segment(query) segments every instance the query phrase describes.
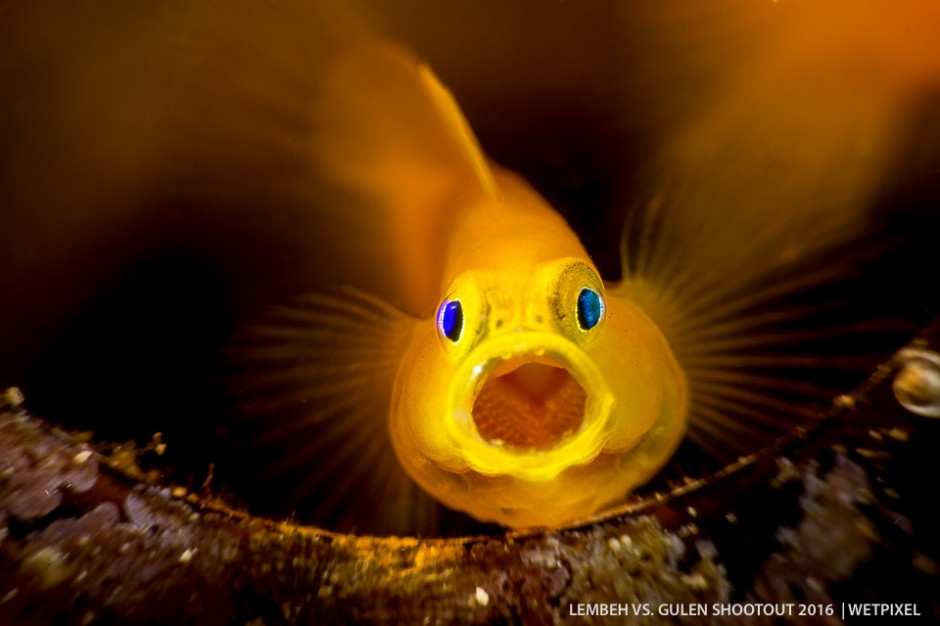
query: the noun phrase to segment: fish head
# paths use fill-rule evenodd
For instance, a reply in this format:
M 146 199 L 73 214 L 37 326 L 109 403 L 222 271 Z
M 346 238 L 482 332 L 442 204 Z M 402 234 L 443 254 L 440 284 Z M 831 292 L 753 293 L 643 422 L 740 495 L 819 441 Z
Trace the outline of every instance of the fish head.
M 409 474 L 439 501 L 483 519 L 514 526 L 556 525 L 590 514 L 620 498 L 657 471 L 673 452 L 685 429 L 686 397 L 684 377 L 658 328 L 630 302 L 609 296 L 598 273 L 588 258 L 564 257 L 540 263 L 523 262 L 500 268 L 470 269 L 456 275 L 446 289 L 435 316 L 417 327 L 395 383 L 390 420 L 391 435 L 399 457 Z

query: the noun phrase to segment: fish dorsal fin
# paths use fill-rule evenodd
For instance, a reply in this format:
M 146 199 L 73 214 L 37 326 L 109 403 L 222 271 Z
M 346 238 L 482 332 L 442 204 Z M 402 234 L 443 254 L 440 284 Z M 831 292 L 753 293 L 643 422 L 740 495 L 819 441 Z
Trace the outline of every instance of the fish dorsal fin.
M 462 153 L 472 167 L 475 179 L 487 197 L 494 198 L 496 194 L 496 185 L 492 173 L 478 142 L 467 121 L 456 102 L 451 92 L 442 85 L 433 72 L 426 64 L 421 64 L 419 71 L 419 75 L 441 118 L 447 126 L 452 137 L 458 141 Z
M 400 305 L 414 313 L 428 313 L 438 297 L 447 236 L 462 208 L 495 196 L 496 189 L 492 174 L 474 135 L 450 93 L 437 80 L 431 70 L 403 49 L 385 42 L 362 45 L 340 58 L 326 78 L 314 138 L 314 155 L 326 180 L 362 199 L 366 210 L 375 211 L 376 218 L 388 224 L 392 252 L 402 288 Z

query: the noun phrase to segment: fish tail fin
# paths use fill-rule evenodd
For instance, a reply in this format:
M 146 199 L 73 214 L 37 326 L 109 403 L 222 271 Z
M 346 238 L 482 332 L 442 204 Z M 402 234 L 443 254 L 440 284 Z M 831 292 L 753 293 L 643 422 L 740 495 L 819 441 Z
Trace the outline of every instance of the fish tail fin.
M 273 507 L 291 506 L 303 520 L 335 530 L 383 534 L 396 533 L 427 533 L 435 531 L 436 505 L 407 476 L 397 460 L 389 438 L 387 423 L 392 386 L 415 320 L 370 294 L 347 288 L 328 294 L 307 294 L 289 305 L 269 310 L 254 324 L 243 329 L 229 348 L 228 369 L 223 384 L 230 396 L 236 441 L 247 459 L 256 460 L 262 472 L 238 479 L 253 486 L 238 491 L 257 494 L 253 501 L 278 491 Z

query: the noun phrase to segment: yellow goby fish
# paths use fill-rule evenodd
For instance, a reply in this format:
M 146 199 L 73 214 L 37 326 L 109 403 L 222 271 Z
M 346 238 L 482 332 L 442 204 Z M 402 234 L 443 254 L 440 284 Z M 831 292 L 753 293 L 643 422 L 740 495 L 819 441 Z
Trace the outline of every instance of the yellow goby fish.
M 324 512 L 376 506 L 379 518 L 405 518 L 419 510 L 401 470 L 436 500 L 480 519 L 510 526 L 558 525 L 589 516 L 620 500 L 664 466 L 686 434 L 710 453 L 734 455 L 793 426 L 802 398 L 831 398 L 831 389 L 793 372 L 859 366 L 806 347 L 819 338 L 886 331 L 878 322 L 843 323 L 837 328 L 798 325 L 829 308 L 828 303 L 787 302 L 795 294 L 837 281 L 860 263 L 850 255 L 826 258 L 871 231 L 867 205 L 894 153 L 899 89 L 872 90 L 852 73 L 836 73 L 810 97 L 802 92 L 785 101 L 763 76 L 795 76 L 811 53 L 793 49 L 784 36 L 728 96 L 711 103 L 662 153 L 664 194 L 653 198 L 624 236 L 623 281 L 605 284 L 578 238 L 562 218 L 519 177 L 487 161 L 455 102 L 428 69 L 400 47 L 372 42 L 356 48 L 327 72 L 308 153 L 315 172 L 358 199 L 347 222 L 379 222 L 392 252 L 369 288 L 393 300 L 394 306 L 358 291 L 307 296 L 256 331 L 278 345 L 255 352 L 262 366 L 276 360 L 281 372 L 255 376 L 261 413 L 274 413 L 290 400 L 311 407 L 305 415 L 270 428 L 281 436 L 306 429 L 314 440 L 284 458 L 280 468 L 311 467 L 303 481 Z
M 410 476 L 438 501 L 482 519 L 513 526 L 556 525 L 597 511 L 649 479 L 668 459 L 684 435 L 688 401 L 685 378 L 659 329 L 638 307 L 606 287 L 585 250 L 566 222 L 519 177 L 486 161 L 454 100 L 427 68 L 397 47 L 379 44 L 350 57 L 336 69 L 332 79 L 338 86 L 320 114 L 330 121 L 317 154 L 330 156 L 321 165 L 332 179 L 377 199 L 391 218 L 390 233 L 407 254 L 400 261 L 409 280 L 409 308 L 435 311 L 392 331 L 402 350 L 390 397 L 388 427 L 398 459 Z M 384 85 L 383 98 L 360 97 L 354 87 Z M 423 122 L 402 127 L 395 103 L 407 102 L 408 119 Z
M 509 525 L 558 524 L 600 509 L 649 479 L 671 455 L 685 431 L 687 400 L 685 378 L 658 328 L 636 305 L 608 290 L 571 228 L 528 186 L 510 174 L 491 167 L 492 178 L 455 210 L 443 262 L 443 297 L 435 317 L 418 324 L 412 334 L 393 391 L 389 426 L 399 459 L 417 483 L 446 505 Z M 459 116 L 454 104 L 425 71 L 426 87 L 436 95 L 445 115 Z M 463 137 L 470 157 L 485 167 L 469 132 Z

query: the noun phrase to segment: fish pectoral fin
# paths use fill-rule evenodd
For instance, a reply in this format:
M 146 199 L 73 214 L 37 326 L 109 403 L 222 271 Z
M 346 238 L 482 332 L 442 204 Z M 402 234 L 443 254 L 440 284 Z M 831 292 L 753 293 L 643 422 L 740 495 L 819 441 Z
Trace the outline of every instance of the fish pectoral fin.
M 335 530 L 386 533 L 412 532 L 433 529 L 433 503 L 411 481 L 397 462 L 389 437 L 387 425 L 392 386 L 415 320 L 373 296 L 347 288 L 332 294 L 307 294 L 289 306 L 269 310 L 256 324 L 241 330 L 229 351 L 227 383 L 236 405 L 234 429 L 249 458 L 260 460 L 262 490 L 283 483 L 285 504 L 296 510 L 302 520 Z

